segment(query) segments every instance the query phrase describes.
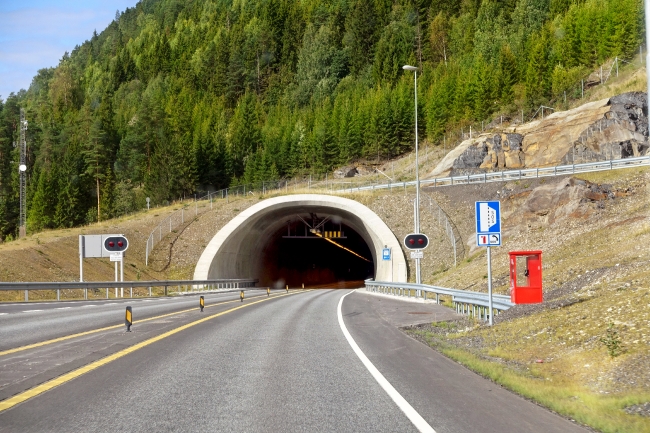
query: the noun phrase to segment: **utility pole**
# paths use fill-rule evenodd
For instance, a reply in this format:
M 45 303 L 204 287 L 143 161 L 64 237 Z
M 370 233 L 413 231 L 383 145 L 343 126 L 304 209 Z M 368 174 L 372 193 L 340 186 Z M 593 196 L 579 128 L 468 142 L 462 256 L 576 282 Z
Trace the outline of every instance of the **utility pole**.
M 25 119 L 25 113 L 23 108 L 21 108 L 20 113 L 20 162 L 19 166 L 20 200 L 19 225 L 19 237 L 22 238 L 26 236 L 26 190 L 26 132 L 28 123 Z

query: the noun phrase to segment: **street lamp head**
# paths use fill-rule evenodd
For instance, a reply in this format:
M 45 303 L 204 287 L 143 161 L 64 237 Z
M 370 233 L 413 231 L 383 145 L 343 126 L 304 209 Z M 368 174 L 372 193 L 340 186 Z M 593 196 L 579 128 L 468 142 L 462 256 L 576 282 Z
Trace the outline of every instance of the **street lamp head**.
M 417 71 L 419 69 L 416 67 L 408 65 L 404 65 L 403 68 L 405 70 L 413 71 Z

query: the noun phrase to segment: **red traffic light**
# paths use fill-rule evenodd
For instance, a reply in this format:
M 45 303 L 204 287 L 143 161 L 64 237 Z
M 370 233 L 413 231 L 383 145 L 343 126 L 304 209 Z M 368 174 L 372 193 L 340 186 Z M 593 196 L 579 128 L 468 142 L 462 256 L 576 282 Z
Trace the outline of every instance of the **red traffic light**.
M 123 252 L 127 250 L 128 246 L 128 241 L 125 237 L 121 236 L 110 236 L 104 239 L 104 249 L 109 252 L 114 253 Z
M 404 240 L 404 244 L 407 249 L 423 249 L 427 247 L 429 242 L 428 237 L 424 234 L 418 233 L 420 234 L 410 234 L 406 236 Z

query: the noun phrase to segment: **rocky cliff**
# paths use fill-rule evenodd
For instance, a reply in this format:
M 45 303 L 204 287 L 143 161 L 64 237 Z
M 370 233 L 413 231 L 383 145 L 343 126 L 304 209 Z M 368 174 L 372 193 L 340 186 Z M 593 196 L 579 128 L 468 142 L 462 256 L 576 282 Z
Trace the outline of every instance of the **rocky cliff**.
M 447 155 L 429 175 L 429 177 L 440 177 L 479 173 L 490 171 L 540 167 L 614 159 L 645 155 L 648 151 L 648 121 L 647 94 L 639 92 L 631 92 L 587 104 L 568 111 L 554 113 L 548 117 L 525 124 L 512 127 L 497 132 L 485 133 L 464 141 Z

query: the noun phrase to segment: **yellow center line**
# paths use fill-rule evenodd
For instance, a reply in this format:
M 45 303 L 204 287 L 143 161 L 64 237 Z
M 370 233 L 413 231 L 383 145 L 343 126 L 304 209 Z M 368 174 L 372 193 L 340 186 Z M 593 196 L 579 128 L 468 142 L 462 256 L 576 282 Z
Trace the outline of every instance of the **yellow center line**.
M 266 297 L 260 300 L 242 305 L 219 313 L 214 314 L 166 332 L 160 335 L 146 340 L 72 371 L 37 386 L 0 402 L 0 413 L 14 406 L 85 374 L 147 346 L 187 329 L 223 315 L 260 303 L 268 301 L 277 297 L 289 296 L 301 292 L 292 292 L 294 293 L 283 294 L 270 298 Z
M 124 327 L 124 324 L 120 324 L 74 334 L 40 342 L 11 349 L 0 351 L 0 357 L 6 355 L 23 351 L 71 339 L 96 333 Z M 197 308 L 192 308 L 145 319 L 137 320 L 137 324 L 144 322 L 155 320 L 197 310 Z M 238 298 L 237 300 L 227 301 L 217 303 L 206 306 L 205 308 L 208 308 L 225 304 L 237 302 L 240 302 Z M 263 296 L 262 295 L 251 297 L 251 299 Z

